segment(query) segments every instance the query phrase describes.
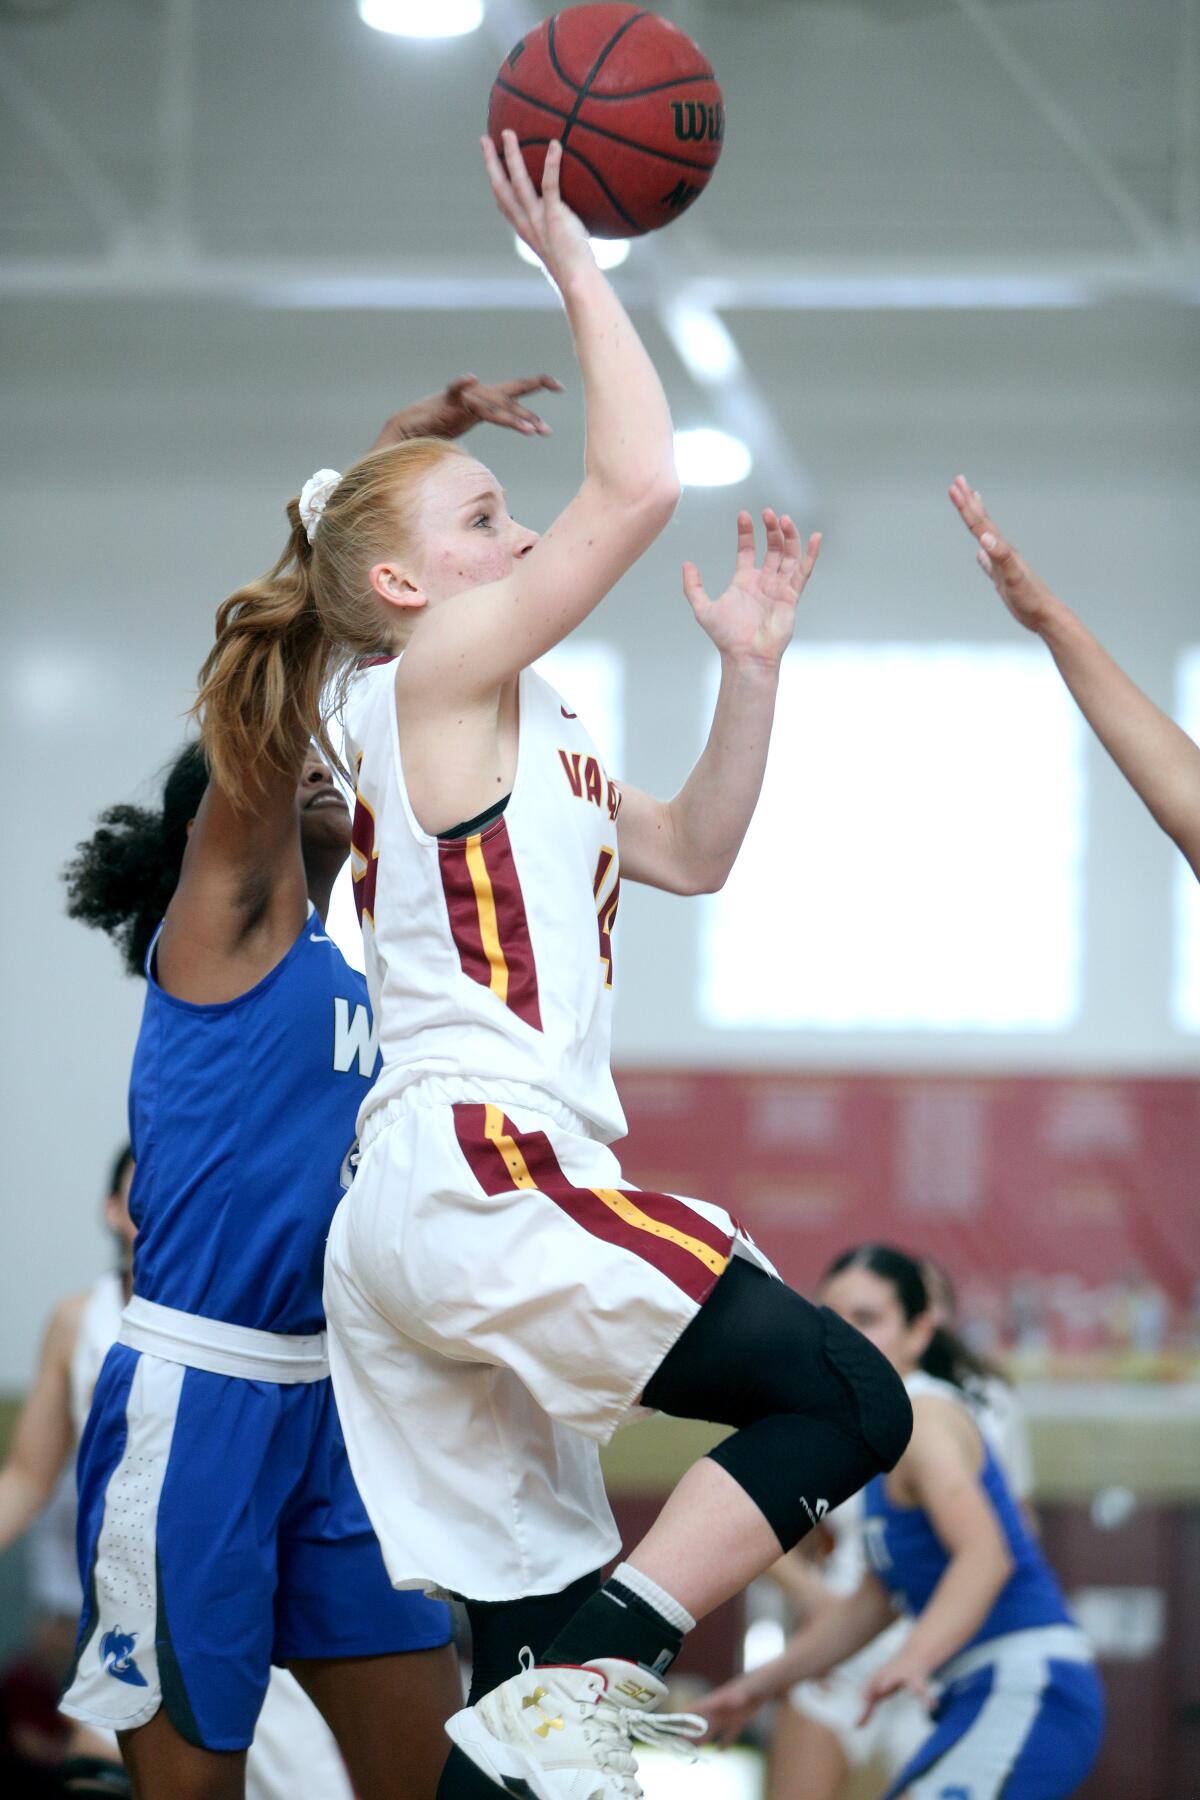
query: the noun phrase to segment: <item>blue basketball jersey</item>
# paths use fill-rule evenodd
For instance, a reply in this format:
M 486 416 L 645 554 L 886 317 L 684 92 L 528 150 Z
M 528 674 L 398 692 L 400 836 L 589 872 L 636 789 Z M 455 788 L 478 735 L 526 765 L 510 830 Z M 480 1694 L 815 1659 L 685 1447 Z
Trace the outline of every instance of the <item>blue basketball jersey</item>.
M 1056 1579 L 1024 1521 L 1001 1468 L 983 1436 L 984 1461 L 978 1479 L 1000 1527 L 1015 1567 L 979 1631 L 961 1647 L 962 1651 L 1013 1631 L 1073 1622 Z M 885 1476 L 876 1476 L 865 1489 L 865 1543 L 872 1570 L 908 1614 L 916 1616 L 926 1607 L 950 1559 L 923 1509 L 897 1505 L 888 1494 Z M 939 1389 L 965 1404 L 962 1395 L 948 1384 L 925 1380 L 921 1384 L 921 1392 Z
M 313 912 L 288 953 L 253 989 L 226 1004 L 196 1005 L 166 994 L 154 977 L 154 944 L 147 957 L 147 994 L 130 1084 L 130 1134 L 136 1165 L 129 1207 L 138 1230 L 134 1287 L 144 1300 L 243 1326 L 303 1336 L 323 1330 L 322 1282 L 324 1247 L 332 1215 L 348 1181 L 357 1112 L 374 1075 L 377 1052 L 364 979 L 351 970 Z

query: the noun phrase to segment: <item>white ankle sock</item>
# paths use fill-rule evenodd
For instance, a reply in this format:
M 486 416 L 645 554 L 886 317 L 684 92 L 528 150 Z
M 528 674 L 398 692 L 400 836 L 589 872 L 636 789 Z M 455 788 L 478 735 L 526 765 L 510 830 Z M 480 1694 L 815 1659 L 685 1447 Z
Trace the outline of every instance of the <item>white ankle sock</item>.
M 682 1633 L 686 1633 L 695 1627 L 696 1621 L 686 1609 L 648 1575 L 622 1561 L 613 1571 L 610 1579 L 620 1583 L 652 1607 L 669 1623 Z

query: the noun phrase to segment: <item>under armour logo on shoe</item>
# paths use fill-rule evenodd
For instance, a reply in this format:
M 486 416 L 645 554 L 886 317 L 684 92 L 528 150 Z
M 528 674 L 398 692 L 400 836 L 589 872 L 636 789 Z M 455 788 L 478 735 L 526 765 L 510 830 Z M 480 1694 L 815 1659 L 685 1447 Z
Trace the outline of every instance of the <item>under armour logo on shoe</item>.
M 144 1687 L 148 1686 L 146 1679 L 134 1664 L 133 1655 L 137 1634 L 122 1634 L 119 1627 L 115 1627 L 101 1638 L 100 1653 L 104 1670 L 112 1677 L 127 1684 Z
M 547 1717 L 539 1703 L 547 1696 L 548 1690 L 539 1685 L 532 1694 L 522 1698 L 522 1710 L 535 1706 L 543 1715 L 543 1722 L 534 1727 L 535 1734 L 546 1740 L 551 1729 L 565 1730 L 563 1717 Z

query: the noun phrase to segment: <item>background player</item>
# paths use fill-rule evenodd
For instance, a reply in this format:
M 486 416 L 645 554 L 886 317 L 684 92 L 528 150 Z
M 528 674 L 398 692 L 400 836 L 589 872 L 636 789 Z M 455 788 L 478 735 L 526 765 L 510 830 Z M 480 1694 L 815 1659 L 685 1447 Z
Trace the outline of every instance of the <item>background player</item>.
M 86 1595 L 75 1674 L 63 1708 L 76 1718 L 117 1728 L 136 1791 L 150 1797 L 241 1795 L 244 1757 L 273 1662 L 288 1664 L 332 1726 L 363 1800 L 382 1795 L 431 1793 L 445 1752 L 440 1723 L 460 1693 L 444 1606 L 392 1591 L 349 1473 L 326 1370 L 320 1288 L 324 1234 L 348 1166 L 355 1113 L 374 1071 L 375 1051 L 363 984 L 320 928 L 333 884 L 349 850 L 349 813 L 328 769 L 297 729 L 288 738 L 287 767 L 266 771 L 253 799 L 237 807 L 191 746 L 170 771 L 161 814 L 113 807 L 69 873 L 73 912 L 117 936 L 132 971 L 145 966 L 148 994 L 130 1088 L 136 1170 L 131 1206 L 139 1231 L 135 1293 L 103 1370 L 80 1453 L 81 1553 Z M 472 380 L 394 417 L 382 436 L 389 443 L 414 428 L 467 429 L 484 405 L 503 422 L 535 430 L 517 395 L 550 383 L 543 377 L 482 392 Z
M 359 675 L 346 712 L 347 742 L 359 774 L 354 863 L 384 1065 L 363 1114 L 360 1171 L 331 1232 L 326 1289 L 338 1399 L 358 1479 L 396 1582 L 438 1584 L 483 1603 L 566 1597 L 523 1618 L 539 1665 L 508 1680 L 449 1724 L 456 1742 L 490 1778 L 548 1796 L 583 1772 L 587 1792 L 629 1792 L 632 1735 L 671 1727 L 650 1715 L 684 1631 L 794 1544 L 817 1516 L 895 1460 L 907 1439 L 910 1412 L 899 1382 L 865 1340 L 766 1275 L 755 1249 L 720 1208 L 629 1189 L 605 1143 L 624 1129 L 608 1063 L 618 861 L 632 878 L 679 893 L 719 886 L 737 853 L 761 786 L 781 658 L 820 543 L 768 512 L 766 557 L 757 567 L 750 515 L 740 515 L 736 578 L 715 603 L 686 566 L 687 598 L 722 655 L 722 686 L 707 747 L 680 796 L 668 806 L 611 782 L 575 713 L 528 666 L 580 623 L 665 526 L 677 499 L 670 415 L 655 371 L 557 187 L 560 148 L 551 145 L 539 198 L 509 133 L 506 170 L 487 141 L 484 152 L 500 210 L 539 255 L 562 293 L 582 367 L 587 407 L 585 480 L 543 539 L 514 523 L 491 472 L 434 442 L 369 457 L 344 477 L 325 470 L 289 509 L 293 536 L 273 575 L 226 601 L 200 702 L 214 772 L 270 766 L 293 716 L 310 725 L 326 675 L 366 651 L 404 647 L 402 658 Z M 580 1588 L 616 1547 L 594 1451 L 644 1401 L 651 1407 L 745 1427 L 687 1473 L 642 1546 L 579 1606 Z M 257 702 L 291 642 L 298 644 L 286 704 L 272 720 Z M 328 642 L 303 639 L 315 604 Z
M 891 1474 L 873 1479 L 865 1494 L 866 1539 L 871 1568 L 855 1593 L 839 1600 L 794 1637 L 780 1656 L 716 1690 L 700 1704 L 714 1737 L 728 1741 L 764 1703 L 780 1696 L 796 1679 L 817 1677 L 860 1649 L 894 1621 L 894 1604 L 915 1617 L 913 1631 L 864 1685 L 864 1719 L 890 1695 L 905 1692 L 935 1708 L 932 1730 L 888 1790 L 888 1800 L 936 1800 L 960 1790 L 979 1800 L 1056 1800 L 1075 1791 L 1096 1758 L 1103 1729 L 1103 1697 L 1087 1641 L 1075 1625 L 998 1463 L 966 1402 L 959 1369 L 943 1358 L 921 1264 L 890 1246 L 870 1245 L 846 1253 L 832 1264 L 822 1288 L 824 1299 L 882 1349 L 904 1377 L 914 1403 L 912 1443 Z
M 119 1263 L 84 1293 L 70 1296 L 59 1305 L 50 1321 L 34 1386 L 17 1422 L 10 1456 L 0 1472 L 0 1552 L 8 1548 L 50 1501 L 69 1455 L 72 1459 L 82 1433 L 101 1366 L 118 1333 L 123 1309 L 132 1294 L 132 1250 L 136 1233 L 127 1207 L 134 1164 L 128 1145 L 117 1157 L 104 1207 L 105 1221 L 119 1245 Z M 301 1789 L 312 1800 L 351 1800 L 351 1789 L 332 1735 L 316 1710 L 287 1670 L 274 1668 L 246 1761 L 246 1800 L 289 1800 Z M 69 1792 L 128 1792 L 116 1737 L 74 1722 L 60 1779 Z M 72 1623 L 78 1618 L 80 1595 L 76 1583 Z M 70 1515 L 76 1517 L 72 1484 Z
M 67 1492 L 64 1475 L 81 1435 L 99 1367 L 117 1332 L 121 1311 L 131 1291 L 131 1254 L 134 1232 L 127 1206 L 133 1167 L 131 1151 L 125 1145 L 113 1162 L 103 1205 L 104 1221 L 116 1244 L 116 1263 L 85 1291 L 67 1296 L 57 1305 L 47 1325 L 34 1381 L 15 1424 L 9 1452 L 0 1474 L 0 1553 L 10 1549 L 50 1507 L 57 1527 L 61 1501 L 63 1538 L 74 1523 L 73 1489 Z M 120 1792 L 121 1768 L 116 1739 L 73 1721 L 60 1780 L 74 1791 L 87 1791 L 83 1784 L 102 1777 L 110 1792 Z M 65 1542 L 63 1575 L 54 1585 L 65 1590 L 53 1609 L 64 1616 L 69 1602 L 73 1623 L 81 1599 L 70 1556 L 72 1597 L 68 1600 Z
M 1051 590 L 1002 535 L 987 514 L 980 496 L 960 474 L 949 489 L 951 500 L 979 546 L 977 560 L 1017 622 L 1043 639 L 1076 702 L 1108 753 L 1164 831 L 1177 845 L 1195 874 L 1200 878 L 1200 747 L 1135 685 L 1078 617 Z
M 872 1765 L 894 1778 L 928 1732 L 928 1714 L 915 1696 L 902 1692 L 887 1697 L 863 1723 L 866 1684 L 871 1676 L 897 1653 L 912 1628 L 912 1621 L 898 1618 L 865 1647 L 819 1680 L 804 1681 L 789 1688 L 772 1724 L 768 1786 L 771 1800 L 837 1800 L 853 1772 Z M 1011 1386 L 998 1371 L 970 1351 L 956 1331 L 954 1288 L 946 1269 L 926 1258 L 921 1266 L 935 1328 L 921 1367 L 946 1372 L 960 1389 L 1028 1520 L 1033 1486 L 1033 1469 L 1023 1412 Z M 821 1521 L 834 1542 L 830 1554 L 819 1564 L 804 1554 L 808 1543 L 770 1571 L 790 1599 L 799 1624 L 807 1624 L 837 1599 L 855 1593 L 867 1572 L 865 1494 L 859 1493 Z

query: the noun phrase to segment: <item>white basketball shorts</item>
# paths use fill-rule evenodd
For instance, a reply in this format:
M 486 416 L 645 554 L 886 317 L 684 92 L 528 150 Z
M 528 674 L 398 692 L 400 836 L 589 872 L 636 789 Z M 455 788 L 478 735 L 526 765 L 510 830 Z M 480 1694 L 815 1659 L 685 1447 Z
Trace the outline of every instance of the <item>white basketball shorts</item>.
M 912 1631 L 912 1620 L 900 1618 L 860 1651 L 830 1672 L 824 1679 L 801 1682 L 789 1690 L 787 1701 L 796 1712 L 826 1727 L 838 1739 L 850 1769 L 860 1769 L 877 1760 L 891 1777 L 896 1774 L 931 1730 L 931 1717 L 916 1698 L 908 1694 L 895 1694 L 877 1706 L 866 1725 L 860 1723 L 865 1705 L 864 1690 L 868 1678 L 897 1652 Z
M 352 1468 L 396 1586 L 425 1586 L 483 1601 L 556 1592 L 616 1554 L 619 1542 L 601 1479 L 597 1448 L 622 1424 L 641 1413 L 640 1394 L 736 1252 L 770 1266 L 721 1207 L 629 1187 L 611 1150 L 586 1135 L 577 1119 L 516 1103 L 528 1090 L 459 1099 L 464 1085 L 426 1080 L 367 1118 L 357 1174 L 333 1221 L 327 1252 L 325 1290 L 331 1371 Z

